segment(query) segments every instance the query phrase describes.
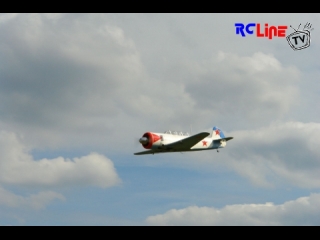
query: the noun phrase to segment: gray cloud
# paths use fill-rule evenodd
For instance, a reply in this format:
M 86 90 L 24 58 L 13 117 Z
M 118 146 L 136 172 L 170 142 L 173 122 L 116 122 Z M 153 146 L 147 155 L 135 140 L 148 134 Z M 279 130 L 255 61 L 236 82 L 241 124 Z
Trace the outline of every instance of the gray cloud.
M 267 127 L 255 130 L 241 131 L 237 131 L 231 133 L 235 138 L 233 143 L 227 151 L 229 158 L 227 162 L 228 166 L 235 170 L 243 176 L 250 178 L 254 184 L 269 185 L 274 185 L 278 176 L 296 186 L 310 188 L 320 188 L 320 156 L 319 145 L 320 123 L 314 123 L 288 122 L 286 123 L 275 123 Z
M 188 130 L 191 124 L 196 128 L 204 128 L 216 124 L 227 129 L 245 129 L 267 125 L 275 119 L 284 119 L 300 100 L 299 84 L 301 84 L 301 72 L 296 68 L 284 63 L 272 55 L 263 53 L 265 49 L 258 41 L 254 45 L 252 38 L 247 38 L 253 48 L 246 55 L 226 52 L 225 42 L 235 42 L 230 38 L 235 36 L 233 26 L 236 16 L 183 14 L 179 15 L 109 14 L 22 14 L 2 17 L 0 40 L 1 65 L 0 70 L 0 128 L 27 135 L 31 143 L 38 147 L 57 148 L 65 145 L 98 147 L 102 149 L 106 146 L 120 150 L 124 135 L 136 135 L 148 130 L 161 131 L 171 127 L 180 130 Z M 228 40 L 221 41 L 222 35 L 216 34 L 226 26 L 217 23 L 214 18 L 224 19 L 231 29 L 227 32 Z M 209 32 L 205 39 L 203 34 L 208 25 L 196 26 L 200 18 L 204 22 L 211 23 L 216 32 Z
M 21 132 L 31 137 L 37 135 L 34 139 L 41 139 L 51 145 L 60 145 L 63 139 L 77 140 L 69 136 L 85 133 L 100 132 L 111 133 L 114 128 L 114 121 L 134 98 L 133 87 L 141 85 L 145 79 L 138 53 L 135 49 L 133 42 L 125 37 L 123 31 L 119 28 L 103 23 L 95 25 L 96 21 L 91 20 L 92 15 L 86 15 L 78 18 L 73 15 L 64 15 L 58 19 L 47 18 L 44 14 L 21 14 L 1 25 L 1 43 L 0 48 L 2 63 L 0 68 L 1 102 L 0 109 L 2 126 L 6 129 Z M 66 137 L 62 137 L 66 132 L 70 134 Z M 42 136 L 45 135 L 50 135 L 51 139 Z M 37 144 L 42 145 L 38 140 Z
M 258 52 L 249 57 L 242 57 L 232 54 L 221 53 L 211 62 L 206 63 L 195 68 L 190 65 L 187 69 L 190 70 L 193 80 L 186 87 L 186 91 L 195 99 L 197 108 L 202 108 L 209 109 L 217 115 L 219 120 L 227 120 L 220 116 L 227 115 L 234 118 L 243 124 L 249 121 L 261 125 L 284 116 L 294 104 L 298 101 L 299 93 L 297 86 L 299 75 L 299 71 L 294 68 L 290 68 L 283 67 L 277 59 L 270 55 Z
M 140 150 L 139 146 L 133 144 L 134 138 L 142 135 L 146 131 L 162 131 L 168 128 L 187 131 L 192 124 L 194 131 L 216 125 L 226 130 L 241 129 L 259 129 L 250 132 L 242 131 L 229 133 L 236 138 L 227 146 L 228 161 L 223 161 L 222 165 L 227 166 L 259 185 L 268 186 L 274 185 L 269 176 L 278 176 L 295 185 L 305 187 L 319 187 L 318 152 L 309 146 L 318 141 L 311 142 L 310 137 L 302 131 L 297 136 L 281 132 L 289 126 L 280 123 L 278 131 L 272 127 L 264 129 L 258 128 L 268 125 L 276 119 L 284 119 L 301 99 L 299 88 L 301 81 L 301 72 L 296 68 L 283 63 L 274 56 L 260 52 L 245 56 L 223 52 L 211 52 L 210 57 L 202 60 L 195 57 L 162 61 L 159 57 L 158 66 L 164 71 L 160 75 L 148 61 L 150 54 L 142 45 L 141 39 L 114 15 L 59 15 L 23 14 L 9 17 L 0 24 L 0 58 L 2 63 L 0 67 L 0 127 L 9 131 L 18 133 L 24 136 L 28 147 L 44 149 L 68 148 L 84 146 L 91 151 L 119 152 L 132 153 Z M 192 37 L 187 29 L 182 29 L 177 35 L 156 20 L 159 16 L 144 16 L 165 29 L 162 41 L 174 35 L 174 41 L 181 41 L 186 34 L 192 46 Z M 59 158 L 46 161 L 56 166 L 61 166 L 61 172 L 67 164 L 76 167 L 73 179 L 77 179 L 85 162 Z M 125 15 L 122 19 L 131 18 L 137 23 L 137 31 L 143 29 L 151 31 L 150 21 L 142 25 L 134 15 Z M 61 177 L 61 183 L 53 176 L 46 184 L 60 184 L 68 180 Z M 15 178 L 4 173 L 1 180 L 13 183 Z M 90 155 L 86 157 L 99 160 L 102 165 L 106 158 Z M 158 59 L 157 50 L 162 42 L 155 42 L 154 57 Z M 23 174 L 24 180 L 17 178 L 21 182 L 39 182 L 37 178 L 26 181 L 27 176 Z M 176 24 L 181 24 L 179 18 L 170 15 L 169 19 Z M 272 139 L 271 143 L 256 137 L 260 134 L 266 135 L 265 139 Z M 26 153 L 30 165 L 35 164 L 31 156 Z M 150 40 L 159 35 L 153 31 L 155 35 L 150 34 Z M 274 132 L 273 136 L 268 137 L 267 131 Z M 303 124 L 304 128 L 309 129 L 310 124 Z M 147 32 L 141 32 L 142 36 L 146 36 Z M 21 169 L 16 166 L 18 175 Z M 99 184 L 96 178 L 93 183 Z M 172 42 L 168 40 L 168 48 Z M 163 57 L 171 56 L 164 53 Z M 294 126 L 290 127 L 294 133 Z

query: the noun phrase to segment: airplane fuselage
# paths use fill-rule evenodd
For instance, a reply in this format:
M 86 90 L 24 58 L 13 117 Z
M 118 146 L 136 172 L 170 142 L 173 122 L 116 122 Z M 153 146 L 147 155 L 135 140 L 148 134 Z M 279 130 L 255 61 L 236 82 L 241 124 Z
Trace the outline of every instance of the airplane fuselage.
M 152 134 L 153 136 L 159 136 L 159 139 L 156 137 L 154 139 L 151 146 L 143 146 L 147 149 L 151 149 L 158 150 L 166 149 L 166 144 L 167 145 L 174 142 L 177 142 L 190 136 L 181 135 L 177 135 L 162 133 L 161 133 L 150 132 L 145 134 Z M 191 151 L 210 150 L 215 149 L 222 148 L 226 146 L 226 141 L 224 140 L 215 139 L 210 137 L 207 137 L 203 139 L 200 138 L 198 143 L 189 149 L 184 149 L 182 148 L 179 150 L 184 151 Z M 175 151 L 174 148 L 172 151 Z M 178 148 L 176 151 L 179 151 Z
M 222 131 L 218 127 L 213 127 L 212 134 L 206 131 L 195 134 L 191 136 L 187 133 L 178 132 L 174 131 L 166 131 L 165 133 L 147 132 L 138 140 L 147 151 L 139 152 L 133 154 L 137 155 L 150 154 L 170 152 L 179 152 L 209 150 L 223 148 L 226 146 L 226 142 L 234 138 L 232 137 L 225 137 Z

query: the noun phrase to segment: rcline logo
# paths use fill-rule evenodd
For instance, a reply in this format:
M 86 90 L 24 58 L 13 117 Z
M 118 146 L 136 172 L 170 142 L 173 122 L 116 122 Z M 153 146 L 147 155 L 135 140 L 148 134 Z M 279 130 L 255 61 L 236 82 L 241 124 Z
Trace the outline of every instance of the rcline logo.
M 296 29 L 294 29 L 291 25 L 289 26 L 295 30 L 295 31 L 286 37 L 287 40 L 290 46 L 293 50 L 300 50 L 306 48 L 310 46 L 311 39 L 310 32 L 311 30 L 312 32 L 313 28 L 311 29 L 312 24 L 308 23 L 307 22 L 303 29 L 299 31 L 299 30 L 301 23 L 300 24 L 297 31 Z
M 260 23 L 256 24 L 257 23 L 250 23 L 246 25 L 245 25 L 241 23 L 235 23 L 236 33 L 237 35 L 241 34 L 242 37 L 246 37 L 245 33 L 250 34 L 252 35 L 254 32 L 253 28 L 254 30 L 256 27 L 256 37 L 265 37 L 270 39 L 270 40 L 274 37 L 285 37 L 286 35 L 286 31 L 288 27 L 283 25 L 277 26 L 270 26 L 270 28 L 266 22 L 265 27 L 263 32 L 262 28 L 261 30 Z M 244 33 L 244 28 L 245 30 L 245 32 Z

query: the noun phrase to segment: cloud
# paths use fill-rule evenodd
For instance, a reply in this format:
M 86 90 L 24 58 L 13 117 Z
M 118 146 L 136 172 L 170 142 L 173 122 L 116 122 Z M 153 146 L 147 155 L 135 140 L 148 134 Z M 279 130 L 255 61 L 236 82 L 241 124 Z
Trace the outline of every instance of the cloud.
M 100 134 L 111 134 L 114 130 L 114 123 L 137 97 L 133 90 L 145 81 L 144 70 L 138 53 L 132 40 L 126 37 L 121 28 L 108 24 L 100 19 L 102 15 L 71 15 L 21 14 L 0 26 L 1 31 L 0 58 L 3 62 L 0 67 L 1 76 L 0 81 L 1 90 L 0 105 L 1 117 L 0 122 L 3 129 L 26 134 L 35 145 L 58 146 L 64 145 L 66 141 L 78 143 L 86 136 L 93 134 L 92 141 L 101 142 Z
M 13 19 L 19 15 L 16 13 L 3 13 L 1 14 L 0 15 L 0 24 L 4 23 Z
M 214 50 L 210 55 L 212 59 L 198 60 L 199 58 L 182 57 L 168 63 L 159 59 L 156 63 L 148 64 L 152 60 L 148 48 L 153 47 L 148 44 L 141 45 L 141 35 L 134 34 L 127 25 L 113 19 L 114 15 L 94 14 L 19 14 L 0 24 L 0 59 L 2 63 L 0 67 L 0 109 L 1 113 L 0 128 L 28 135 L 30 143 L 38 147 L 60 147 L 66 144 L 99 146 L 108 145 L 114 149 L 119 148 L 122 138 L 120 132 L 132 133 L 132 125 L 141 126 L 140 129 L 149 127 L 158 128 L 173 127 L 189 129 L 191 123 L 198 123 L 200 128 L 213 124 L 213 119 L 217 122 L 228 122 L 234 118 L 239 126 L 251 121 L 260 126 L 273 118 L 280 117 L 288 112 L 299 97 L 299 92 L 296 85 L 299 80 L 299 71 L 292 67 L 283 66 L 273 55 L 257 52 L 250 56 L 242 57 L 236 54 L 221 53 L 217 55 Z M 175 45 L 182 41 L 180 36 L 187 35 L 193 43 L 192 35 L 184 29 L 178 37 L 173 30 L 166 33 L 166 38 L 173 39 Z M 125 20 L 139 22 L 138 29 L 143 30 L 141 19 L 133 15 L 122 15 Z M 159 16 L 140 16 L 146 21 L 154 21 Z M 162 49 L 154 48 L 153 57 L 163 54 Z M 166 58 L 170 58 L 172 44 L 169 40 Z M 180 24 L 182 15 L 177 18 L 172 16 L 172 21 Z M 92 139 L 88 144 L 87 137 Z M 161 75 L 157 74 L 161 68 Z M 148 29 L 153 25 L 147 25 Z M 149 34 L 152 40 L 154 36 Z
M 66 149 L 74 151 L 81 148 L 81 152 L 105 152 L 114 155 L 116 151 L 126 155 L 140 150 L 130 150 L 132 136 L 139 136 L 146 131 L 160 131 L 168 129 L 189 130 L 191 123 L 193 129 L 216 125 L 226 130 L 244 130 L 230 133 L 236 138 L 228 143 L 228 148 L 210 161 L 226 165 L 259 186 L 276 186 L 278 178 L 296 186 L 307 187 L 319 187 L 317 137 L 311 133 L 313 141 L 308 138 L 302 129 L 311 129 L 311 124 L 304 124 L 297 136 L 284 132 L 285 124 L 278 124 L 278 131 L 273 127 L 260 128 L 275 120 L 317 121 L 317 112 L 313 103 L 319 98 L 316 91 L 318 75 L 317 68 L 316 31 L 312 33 L 313 42 L 310 48 L 298 53 L 291 50 L 285 39 L 258 39 L 253 36 L 244 38 L 235 35 L 234 22 L 267 22 L 271 25 L 280 24 L 290 24 L 297 26 L 302 18 L 309 21 L 310 15 L 279 15 L 261 14 L 251 15 L 217 14 L 25 14 L 2 14 L 0 20 L 0 130 L 5 129 L 1 134 L 0 159 L 0 185 L 51 187 L 85 185 L 104 187 L 114 186 L 119 182 L 111 160 L 102 155 L 95 153 L 72 159 L 62 157 L 51 159 L 34 159 L 29 149 L 56 150 L 62 152 Z M 187 163 L 177 163 L 178 156 L 162 156 L 179 169 Z M 198 153 L 191 156 L 193 162 L 203 162 L 207 153 Z M 11 131 L 25 136 L 23 143 Z M 167 164 L 162 161 L 147 164 Z M 251 135 L 245 132 L 252 128 Z M 307 75 L 308 70 L 314 74 Z
M 48 159 L 34 160 L 32 156 L 28 153 L 28 149 L 21 143 L 14 133 L 0 132 L 0 183 L 23 186 L 44 186 L 48 187 L 76 185 L 87 186 L 96 186 L 104 188 L 114 186 L 120 183 L 120 179 L 117 174 L 113 164 L 111 160 L 100 154 L 94 153 L 79 158 L 67 159 L 60 157 L 53 159 Z
M 256 122 L 262 124 L 273 119 L 282 117 L 298 102 L 299 96 L 298 84 L 300 76 L 300 72 L 296 68 L 283 66 L 273 55 L 257 52 L 251 56 L 241 57 L 235 54 L 220 52 L 212 61 L 208 61 L 201 64 L 191 63 L 186 68 L 189 82 L 186 86 L 186 90 L 191 96 L 195 100 L 197 108 L 210 110 L 218 116 L 225 115 L 231 116 L 235 119 L 239 119 L 243 125 L 245 121 Z
M 235 137 L 226 153 L 229 159 L 225 161 L 225 164 L 243 176 L 248 178 L 255 184 L 260 185 L 271 186 L 279 183 L 279 177 L 286 182 L 299 187 L 308 188 L 320 188 L 320 182 L 320 123 L 308 123 L 294 122 L 280 123 L 278 122 L 266 127 L 253 130 L 236 131 L 229 134 Z
M 276 205 L 270 202 L 263 204 L 246 204 L 228 205 L 220 209 L 209 207 L 204 207 L 192 206 L 182 209 L 172 209 L 163 214 L 148 217 L 146 220 L 147 224 L 154 225 L 320 225 L 320 194 L 314 193 L 307 197 L 302 197 L 292 201 L 288 201 L 282 204 Z
M 244 56 L 237 54 L 222 52 L 212 52 L 209 58 L 192 58 L 188 57 L 178 60 L 170 66 L 162 61 L 157 64 L 164 72 L 159 75 L 155 74 L 158 68 L 152 68 L 141 54 L 147 51 L 141 44 L 141 39 L 117 20 L 111 21 L 113 15 L 95 14 L 68 14 L 56 15 L 34 14 L 19 14 L 2 23 L 0 27 L 0 59 L 3 63 L 0 67 L 0 129 L 18 133 L 28 137 L 28 144 L 34 147 L 43 149 L 65 147 L 81 147 L 126 152 L 135 152 L 129 147 L 123 148 L 123 141 L 133 141 L 133 137 L 146 131 L 162 131 L 168 128 L 186 131 L 192 124 L 194 129 L 217 125 L 225 129 L 250 129 L 268 125 L 275 119 L 283 119 L 300 99 L 299 85 L 301 73 L 298 69 L 280 62 L 274 55 L 258 52 Z M 260 185 L 270 185 L 266 179 L 268 174 L 275 173 L 289 179 L 292 175 L 288 167 L 297 163 L 291 162 L 287 158 L 300 156 L 298 149 L 310 149 L 305 143 L 309 138 L 300 143 L 305 135 L 292 139 L 289 134 L 278 150 L 276 140 L 270 145 L 265 144 L 253 134 L 249 136 L 244 131 L 235 132 L 235 139 L 232 143 L 239 154 L 229 155 L 232 166 L 238 172 Z M 85 157 L 71 160 L 62 158 L 34 161 L 29 154 L 23 156 L 38 167 L 48 163 L 57 166 L 76 166 L 78 170 L 85 166 Z M 318 182 L 304 176 L 309 170 L 294 180 L 296 184 L 307 186 L 319 186 Z M 316 164 L 312 175 L 317 176 L 316 150 L 311 150 L 306 152 L 310 159 L 302 161 Z M 158 16 L 145 16 L 141 19 L 159 22 Z M 2 181 L 14 182 L 15 180 L 6 174 L 1 177 Z M 135 15 L 123 15 L 123 19 L 136 20 Z M 86 156 L 102 162 L 102 156 L 93 155 Z M 176 24 L 180 24 L 181 18 L 176 16 L 171 18 Z M 46 184 L 60 182 L 51 176 Z M 193 41 L 186 28 L 178 36 L 187 35 Z M 289 142 L 294 140 L 296 149 L 291 151 Z M 262 152 L 253 149 L 260 141 Z M 176 44 L 183 38 L 175 36 Z M 168 38 L 174 32 L 166 31 Z M 60 176 L 66 182 L 68 176 Z M 256 130 L 266 135 L 265 130 Z M 302 173 L 294 170 L 296 176 Z M 78 173 L 72 179 L 80 178 Z M 290 149 L 287 153 L 280 149 Z M 295 152 L 295 156 L 289 154 Z
M 175 162 L 165 158 L 166 164 L 172 164 L 176 167 L 185 168 L 202 171 L 218 172 L 223 169 L 223 171 L 234 171 L 242 177 L 248 179 L 250 183 L 258 187 L 271 188 L 292 187 L 297 187 L 307 189 L 316 189 L 320 187 L 320 123 L 314 122 L 305 123 L 301 122 L 284 122 L 276 121 L 267 126 L 259 128 L 251 128 L 250 130 L 224 131 L 225 136 L 235 138 L 227 142 L 227 146 L 218 153 L 214 151 L 191 153 L 181 155 L 173 155 Z
M 31 194 L 31 195 L 27 197 L 19 196 L 6 190 L 0 186 L 0 205 L 3 205 L 7 207 L 16 208 L 30 208 L 36 210 L 44 209 L 46 205 L 50 204 L 53 201 L 57 199 L 60 200 L 65 200 L 64 196 L 58 193 L 51 191 L 46 191 L 40 192 L 37 194 Z

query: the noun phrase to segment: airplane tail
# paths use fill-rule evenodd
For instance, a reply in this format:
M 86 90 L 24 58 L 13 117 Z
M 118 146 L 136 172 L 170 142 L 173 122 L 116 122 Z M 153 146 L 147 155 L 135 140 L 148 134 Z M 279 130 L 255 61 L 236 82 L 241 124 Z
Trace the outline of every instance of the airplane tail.
M 221 129 L 220 129 L 216 126 L 214 126 L 213 129 L 212 134 L 212 138 L 215 139 L 225 138 L 225 136 Z
M 221 143 L 221 141 L 228 141 L 234 138 L 232 137 L 225 137 L 224 132 L 223 134 L 222 130 L 215 126 L 213 127 L 212 136 L 212 140 L 213 138 L 215 143 L 216 141 L 216 140 Z

